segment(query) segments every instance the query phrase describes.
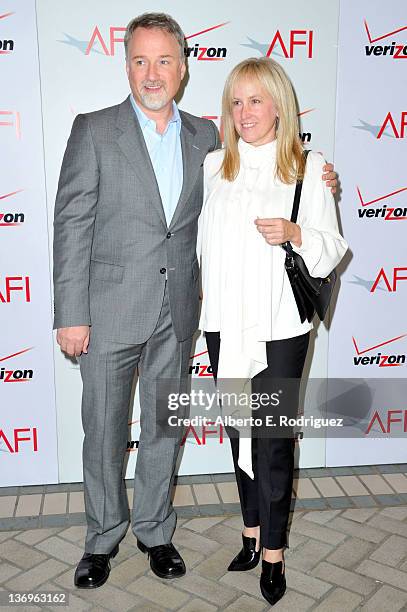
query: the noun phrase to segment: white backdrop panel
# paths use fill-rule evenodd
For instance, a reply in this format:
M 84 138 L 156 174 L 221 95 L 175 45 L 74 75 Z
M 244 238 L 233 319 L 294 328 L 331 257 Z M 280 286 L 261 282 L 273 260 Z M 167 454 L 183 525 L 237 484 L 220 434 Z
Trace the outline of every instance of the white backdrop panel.
M 351 247 L 352 252 L 341 280 L 342 284 L 330 334 L 329 377 L 405 379 L 407 370 L 407 327 L 405 321 L 405 308 L 407 292 L 407 259 L 406 245 L 407 211 L 407 186 L 405 164 L 407 129 L 403 133 L 402 118 L 407 122 L 406 103 L 406 57 L 397 57 L 397 47 L 405 47 L 407 40 L 406 5 L 404 0 L 394 0 L 384 3 L 379 0 L 359 0 L 359 2 L 342 2 L 340 15 L 338 91 L 335 160 L 341 176 L 342 197 L 340 205 L 344 234 Z M 327 440 L 327 465 L 348 465 L 407 462 L 406 437 L 387 440 L 375 439 L 374 427 L 362 440 Z M 405 411 L 405 400 L 395 393 L 379 406 L 372 397 L 372 410 L 377 410 L 386 423 L 389 410 Z M 400 428 L 403 424 L 395 423 L 391 428 Z M 356 415 L 359 407 L 356 402 L 354 409 Z
M 52 483 L 58 482 L 57 447 L 49 269 L 47 221 L 43 153 L 41 107 L 35 7 L 35 0 L 16 0 L 1 3 L 0 48 L 7 53 L 0 53 L 1 86 L 0 91 L 0 306 L 0 456 L 1 460 L 0 486 Z

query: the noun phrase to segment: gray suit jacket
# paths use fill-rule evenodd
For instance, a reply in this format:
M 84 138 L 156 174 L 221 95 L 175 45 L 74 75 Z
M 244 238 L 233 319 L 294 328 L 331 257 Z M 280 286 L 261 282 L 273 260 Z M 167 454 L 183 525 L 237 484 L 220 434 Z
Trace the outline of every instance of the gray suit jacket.
M 183 161 L 183 188 L 169 228 L 167 225 L 156 179 L 140 127 L 129 98 L 122 103 L 99 111 L 76 116 L 63 160 L 55 206 L 54 231 L 54 328 L 82 325 L 90 325 L 106 338 L 125 343 L 142 343 L 150 337 L 158 320 L 167 276 L 171 313 L 176 336 L 180 341 L 192 336 L 198 325 L 198 285 L 199 269 L 196 253 L 197 220 L 201 210 L 203 195 L 203 162 L 208 152 L 219 147 L 219 136 L 214 124 L 181 111 L 181 141 Z

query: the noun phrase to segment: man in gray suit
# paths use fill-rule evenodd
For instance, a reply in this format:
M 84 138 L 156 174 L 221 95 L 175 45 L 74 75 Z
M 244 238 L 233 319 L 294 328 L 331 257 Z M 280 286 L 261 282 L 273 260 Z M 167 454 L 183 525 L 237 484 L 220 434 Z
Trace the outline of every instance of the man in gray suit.
M 54 270 L 55 304 L 54 328 L 58 328 L 58 343 L 66 353 L 79 357 L 83 384 L 82 417 L 85 435 L 83 453 L 85 504 L 88 527 L 84 557 L 77 570 L 74 583 L 81 588 L 100 586 L 108 577 L 109 563 L 129 525 L 129 514 L 122 472 L 128 433 L 128 413 L 133 377 L 138 366 L 141 415 L 141 432 L 137 458 L 132 526 L 140 548 L 149 552 L 153 571 L 161 577 L 172 578 L 186 573 L 184 563 L 171 542 L 177 519 L 170 498 L 180 440 L 175 437 L 158 438 L 155 434 L 155 385 L 161 379 L 180 379 L 187 376 L 192 338 L 198 324 L 199 270 L 195 252 L 197 224 L 203 197 L 203 162 L 207 153 L 219 146 L 218 132 L 213 123 L 178 110 L 173 100 L 185 73 L 184 36 L 177 23 L 165 15 L 150 14 L 135 19 L 129 24 L 125 39 L 127 69 L 132 95 L 119 105 L 77 117 L 74 122 L 62 165 L 55 210 Z
M 128 413 L 133 377 L 138 367 L 141 414 L 141 430 L 134 484 L 135 491 L 132 515 L 132 528 L 141 550 L 149 553 L 151 569 L 161 578 L 175 578 L 185 573 L 184 561 L 171 543 L 177 517 L 170 501 L 180 438 L 156 436 L 156 383 L 164 379 L 181 380 L 187 376 L 192 338 L 198 323 L 199 269 L 195 251 L 198 218 L 203 198 L 203 163 L 207 153 L 220 146 L 218 132 L 213 123 L 178 110 L 173 100 L 185 74 L 184 35 L 176 22 L 166 14 L 144 14 L 130 22 L 125 35 L 126 67 L 132 94 L 120 105 L 76 117 L 64 156 L 55 206 L 54 263 L 55 316 L 58 343 L 64 352 L 79 359 L 83 384 L 82 419 L 85 435 L 83 449 L 85 504 L 88 527 L 84 555 L 75 572 L 75 585 L 80 588 L 99 587 L 108 579 L 110 568 L 109 559 L 115 555 L 129 525 L 129 514 L 123 476 L 123 465 L 128 434 Z

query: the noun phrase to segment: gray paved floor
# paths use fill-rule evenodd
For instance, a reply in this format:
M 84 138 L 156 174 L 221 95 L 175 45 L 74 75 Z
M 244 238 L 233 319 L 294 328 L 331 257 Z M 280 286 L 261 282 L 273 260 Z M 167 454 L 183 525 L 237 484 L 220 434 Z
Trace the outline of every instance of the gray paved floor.
M 296 509 L 312 510 L 382 507 L 387 507 L 407 504 L 407 464 L 383 465 L 333 468 L 317 468 L 296 470 L 294 475 L 293 498 L 292 506 Z M 0 488 L 0 530 L 14 530 L 53 527 L 65 527 L 85 524 L 86 520 L 84 512 L 83 483 L 70 483 L 69 484 L 9 487 Z M 229 473 L 178 477 L 173 500 L 179 516 L 184 518 L 201 516 L 228 515 L 240 512 L 238 493 L 234 474 Z M 126 483 L 129 503 L 131 508 L 133 497 L 133 482 L 129 479 Z
M 269 609 L 258 590 L 259 568 L 246 573 L 230 573 L 226 571 L 227 564 L 240 547 L 241 520 L 239 515 L 180 518 L 174 540 L 187 564 L 188 572 L 185 577 L 170 582 L 156 578 L 149 569 L 146 556 L 137 550 L 134 536 L 129 532 L 121 545 L 118 556 L 113 560 L 110 579 L 103 587 L 94 591 L 75 590 L 72 583 L 75 566 L 82 553 L 85 526 L 53 527 L 0 532 L 0 591 L 66 591 L 70 598 L 69 607 L 5 607 L 0 610 L 37 610 L 42 609 L 67 610 L 107 610 L 116 611 L 141 610 L 147 612 L 178 610 L 185 612 L 209 612 L 218 610 L 253 612 Z M 288 589 L 286 595 L 273 609 L 278 612 L 316 610 L 320 612 L 345 612 L 355 610 L 386 612 L 407 610 L 407 505 L 388 507 L 318 510 L 296 510 L 293 515 L 289 549 L 286 555 Z

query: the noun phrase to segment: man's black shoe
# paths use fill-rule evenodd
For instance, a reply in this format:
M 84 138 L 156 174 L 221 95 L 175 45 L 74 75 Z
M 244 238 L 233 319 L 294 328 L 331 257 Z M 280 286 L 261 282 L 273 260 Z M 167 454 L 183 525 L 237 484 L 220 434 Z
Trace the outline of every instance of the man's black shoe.
M 93 554 L 85 552 L 76 569 L 74 579 L 75 587 L 83 589 L 96 588 L 102 586 L 108 579 L 110 571 L 110 559 L 115 557 L 119 549 L 118 544 L 110 553 L 104 554 Z
M 137 543 L 138 548 L 144 553 L 148 553 L 151 570 L 160 578 L 170 579 L 179 577 L 185 574 L 186 570 L 184 562 L 182 558 L 172 543 L 152 547 L 148 547 L 138 540 Z

